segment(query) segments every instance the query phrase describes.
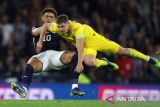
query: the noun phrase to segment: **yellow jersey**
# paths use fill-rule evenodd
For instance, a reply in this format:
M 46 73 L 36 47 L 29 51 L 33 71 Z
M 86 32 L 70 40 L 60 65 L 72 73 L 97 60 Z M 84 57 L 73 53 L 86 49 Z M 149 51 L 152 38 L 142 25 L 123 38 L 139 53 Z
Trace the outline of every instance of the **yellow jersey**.
M 76 38 L 84 38 L 84 47 L 87 48 L 94 47 L 99 44 L 103 43 L 101 42 L 106 42 L 102 40 L 105 40 L 105 38 L 94 31 L 90 26 L 85 24 L 81 24 L 77 22 L 73 21 L 69 21 L 69 23 L 71 27 L 71 28 L 70 32 L 66 33 L 65 34 L 58 31 L 58 28 L 56 23 L 54 22 L 51 23 L 49 28 L 51 32 L 55 32 L 57 33 L 63 38 L 69 42 L 73 45 L 75 45 L 76 41 Z

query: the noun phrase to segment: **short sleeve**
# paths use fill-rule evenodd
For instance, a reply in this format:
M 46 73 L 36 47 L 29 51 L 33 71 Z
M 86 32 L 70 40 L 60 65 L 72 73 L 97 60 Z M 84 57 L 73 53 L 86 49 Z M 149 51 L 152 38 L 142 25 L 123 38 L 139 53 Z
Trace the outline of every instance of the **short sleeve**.
M 81 24 L 79 23 L 74 22 L 76 23 L 74 23 L 73 21 L 73 26 L 75 34 L 74 35 L 76 39 L 83 38 L 84 38 L 83 32 L 83 28 Z
M 33 25 L 32 27 L 32 31 L 33 30 L 39 27 L 38 25 Z

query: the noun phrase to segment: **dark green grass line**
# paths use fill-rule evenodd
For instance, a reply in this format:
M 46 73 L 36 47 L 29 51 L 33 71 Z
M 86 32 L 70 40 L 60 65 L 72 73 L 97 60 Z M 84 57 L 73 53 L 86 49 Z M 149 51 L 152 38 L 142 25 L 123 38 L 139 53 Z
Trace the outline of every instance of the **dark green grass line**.
M 115 102 L 115 104 L 113 104 L 108 102 L 97 100 L 1 100 L 0 103 L 0 107 L 160 107 L 160 102 Z
M 107 107 L 105 102 L 104 101 L 94 100 L 1 100 L 0 103 L 0 107 Z

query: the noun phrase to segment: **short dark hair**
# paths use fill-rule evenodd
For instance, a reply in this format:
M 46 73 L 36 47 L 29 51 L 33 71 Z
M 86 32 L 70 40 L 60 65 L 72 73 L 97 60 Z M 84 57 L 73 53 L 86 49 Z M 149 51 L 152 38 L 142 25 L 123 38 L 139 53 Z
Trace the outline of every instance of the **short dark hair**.
M 63 14 L 61 15 L 59 15 L 56 22 L 57 22 L 57 24 L 68 22 L 68 20 L 69 20 L 67 15 Z
M 43 9 L 41 15 L 42 13 L 42 17 L 46 12 L 50 12 L 53 13 L 55 17 L 57 17 L 57 13 L 55 9 L 51 8 L 45 8 Z

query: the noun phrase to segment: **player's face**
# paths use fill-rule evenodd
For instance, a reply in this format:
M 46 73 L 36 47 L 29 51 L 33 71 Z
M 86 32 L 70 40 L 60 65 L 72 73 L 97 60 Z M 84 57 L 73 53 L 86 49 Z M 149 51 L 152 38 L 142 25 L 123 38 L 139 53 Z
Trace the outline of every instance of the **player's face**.
M 68 23 L 66 22 L 67 23 L 62 23 L 58 24 L 58 28 L 59 32 L 64 33 L 68 33 L 69 32 L 69 28 L 70 28 Z
M 55 18 L 54 14 L 50 12 L 46 12 L 46 14 L 45 12 L 42 18 L 43 23 L 50 23 L 55 20 Z

